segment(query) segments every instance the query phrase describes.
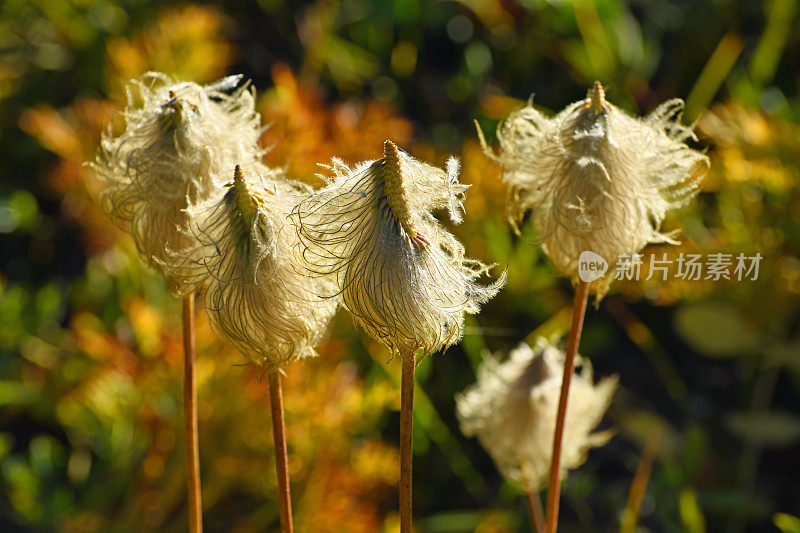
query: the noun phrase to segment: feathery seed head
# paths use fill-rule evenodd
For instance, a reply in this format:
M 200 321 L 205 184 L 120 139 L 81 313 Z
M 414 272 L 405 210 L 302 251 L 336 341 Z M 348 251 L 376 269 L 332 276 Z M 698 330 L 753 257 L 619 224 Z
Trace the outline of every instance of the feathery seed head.
M 111 219 L 130 232 L 139 251 L 147 263 L 162 271 L 174 292 L 182 291 L 162 266 L 168 258 L 167 249 L 176 250 L 188 245 L 185 234 L 178 229 L 187 223 L 185 208 L 208 197 L 223 184 L 215 179 L 229 174 L 235 162 L 248 163 L 258 160 L 263 153 L 257 144 L 262 131 L 259 114 L 255 110 L 255 96 L 245 85 L 232 91 L 242 77 L 233 76 L 205 86 L 189 82 L 176 83 L 164 74 L 149 73 L 127 86 L 128 103 L 122 115 L 125 120 L 125 131 L 117 137 L 109 131 L 103 136 L 97 158 L 92 166 L 107 185 L 101 199 L 103 207 Z
M 549 470 L 564 359 L 562 351 L 540 338 L 533 349 L 523 343 L 511 351 L 507 360 L 502 363 L 488 357 L 478 370 L 478 381 L 456 397 L 457 414 L 462 432 L 468 436 L 475 436 L 491 456 L 506 479 L 520 485 L 527 491 L 539 491 L 546 483 Z M 605 378 L 594 384 L 590 362 L 579 357 L 576 361 L 579 370 L 575 373 L 569 395 L 562 452 L 562 467 L 564 471 L 578 467 L 583 463 L 590 448 L 605 444 L 611 435 L 608 431 L 592 432 L 603 416 L 617 386 L 617 377 Z
M 483 287 L 474 281 L 489 269 L 479 262 L 465 257 L 462 245 L 439 225 L 430 210 L 446 208 L 457 221 L 465 187 L 457 182 L 458 164 L 451 160 L 445 171 L 419 162 L 387 140 L 384 146 L 384 159 L 362 163 L 352 169 L 335 159 L 331 168 L 335 175 L 327 186 L 313 194 L 294 209 L 291 217 L 299 238 L 298 254 L 310 275 L 334 280 L 334 294 L 341 294 L 344 304 L 370 335 L 383 343 L 395 354 L 411 358 L 420 349 L 425 356 L 457 342 L 463 331 L 463 313 L 478 313 L 479 304 L 494 296 L 505 279 Z
M 174 251 L 164 265 L 172 276 L 178 277 L 184 290 L 190 292 L 202 285 L 206 286 L 205 305 L 213 327 L 244 354 L 267 371 L 274 371 L 285 366 L 296 359 L 314 355 L 314 346 L 321 340 L 338 304 L 337 298 L 320 298 L 318 294 L 332 291 L 329 280 L 322 278 L 307 278 L 294 263 L 293 250 L 296 245 L 296 233 L 285 224 L 290 210 L 309 193 L 307 188 L 285 179 L 280 171 L 269 169 L 259 163 L 253 163 L 245 169 L 237 164 L 233 180 L 207 200 L 187 209 L 189 223 L 186 232 L 194 246 Z
M 503 179 L 509 186 L 510 219 L 515 226 L 529 212 L 543 249 L 562 274 L 577 280 L 578 258 L 583 251 L 593 251 L 607 260 L 612 274 L 619 255 L 635 253 L 650 242 L 673 242 L 671 234 L 660 233 L 660 225 L 669 210 L 682 206 L 695 195 L 710 163 L 705 155 L 687 146 L 686 142 L 696 139 L 691 129 L 680 124 L 683 102 L 677 99 L 666 102 L 643 118 L 631 117 L 607 101 L 601 84 L 596 82 L 584 100 L 572 104 L 550 119 L 529 105 L 511 114 L 497 129 L 500 151 L 497 155 L 489 149 L 479 131 L 486 153 L 503 167 Z M 601 297 L 610 282 L 611 276 L 593 283 L 593 288 Z

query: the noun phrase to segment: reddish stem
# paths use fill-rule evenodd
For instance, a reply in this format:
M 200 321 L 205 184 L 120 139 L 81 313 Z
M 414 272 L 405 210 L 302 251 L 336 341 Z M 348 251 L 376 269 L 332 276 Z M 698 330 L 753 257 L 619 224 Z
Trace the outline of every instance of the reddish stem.
M 281 378 L 280 371 L 269 373 L 268 381 L 273 433 L 277 480 L 279 489 L 279 505 L 282 533 L 294 533 L 289 475 L 288 470 L 288 458 L 286 441 Z
M 190 533 L 202 533 L 202 510 L 198 434 L 198 419 L 195 368 L 196 355 L 195 344 L 195 328 L 194 295 L 189 295 L 183 299 L 183 335 L 184 357 L 184 406 L 187 467 L 188 513 L 189 527 Z
M 545 529 L 545 522 L 540 498 L 537 492 L 526 492 L 526 498 L 528 505 L 533 526 L 536 533 L 544 533 Z
M 634 533 L 637 527 L 642 502 L 652 470 L 656 455 L 663 431 L 661 424 L 657 424 L 651 431 L 646 440 L 641 458 L 631 485 L 630 490 L 621 522 L 620 533 Z
M 575 291 L 572 313 L 571 325 L 566 349 L 563 376 L 559 400 L 548 485 L 546 533 L 556 533 L 557 528 L 560 492 L 560 472 L 562 444 L 569 389 L 575 365 L 575 359 L 580 339 L 588 296 L 589 283 L 578 281 Z

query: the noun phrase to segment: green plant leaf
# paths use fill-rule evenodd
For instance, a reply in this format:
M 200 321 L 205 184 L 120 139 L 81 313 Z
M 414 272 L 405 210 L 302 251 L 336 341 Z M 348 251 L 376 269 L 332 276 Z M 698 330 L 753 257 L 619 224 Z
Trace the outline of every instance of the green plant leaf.
M 744 319 L 735 307 L 721 302 L 699 302 L 681 307 L 677 312 L 675 318 L 675 326 L 680 335 L 697 351 L 708 356 L 721 358 L 736 357 L 749 352 L 756 348 L 758 337 L 754 330 Z
M 773 517 L 773 524 L 784 533 L 800 533 L 800 518 L 784 513 L 776 513 Z
M 692 533 L 705 533 L 706 530 L 705 519 L 697 500 L 697 494 L 693 489 L 687 488 L 681 492 L 679 499 L 679 509 L 681 521 L 685 527 L 685 531 Z
M 791 413 L 783 412 L 771 412 L 763 413 L 731 413 L 726 420 L 726 425 L 729 431 L 745 441 L 756 442 L 769 446 L 778 447 L 789 447 L 800 441 L 800 417 Z

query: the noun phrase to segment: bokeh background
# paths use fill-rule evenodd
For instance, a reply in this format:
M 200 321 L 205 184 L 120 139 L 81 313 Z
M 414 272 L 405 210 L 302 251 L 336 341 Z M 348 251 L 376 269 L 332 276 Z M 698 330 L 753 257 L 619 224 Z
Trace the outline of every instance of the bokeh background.
M 93 159 L 102 129 L 122 107 L 126 81 L 153 68 L 198 83 L 241 72 L 258 88 L 269 164 L 286 167 L 292 176 L 318 184 L 317 165 L 337 156 L 350 163 L 379 157 L 384 138 L 392 139 L 421 159 L 440 164 L 453 152 L 463 159 L 463 181 L 470 184 L 464 224 L 454 229 L 472 256 L 509 266 L 508 286 L 468 326 L 462 344 L 421 364 L 415 414 L 415 516 L 419 531 L 431 533 L 530 531 L 518 489 L 505 483 L 476 441 L 460 435 L 452 397 L 471 383 L 485 351 L 501 353 L 528 336 L 559 337 L 567 328 L 571 290 L 538 249 L 529 227 L 517 238 L 505 221 L 505 192 L 497 168 L 481 151 L 472 121 L 477 118 L 492 143 L 496 122 L 535 93 L 535 104 L 554 111 L 581 97 L 596 78 L 606 84 L 609 100 L 632 113 L 643 113 L 669 97 L 686 98 L 686 122 L 698 121 L 699 147 L 707 149 L 713 165 L 697 200 L 667 220 L 666 228 L 683 230 L 682 244 L 668 252 L 763 254 L 757 282 L 617 282 L 599 307 L 589 310 L 581 352 L 592 360 L 597 375 L 620 374 L 622 384 L 605 422 L 617 435 L 565 481 L 561 531 L 616 531 L 691 532 L 800 531 L 800 125 L 800 22 L 796 0 L 605 1 L 477 0 L 421 2 L 410 0 L 231 1 L 164 6 L 149 0 L 3 0 L 0 11 L 0 531 L 185 531 L 186 515 L 181 398 L 180 308 L 158 276 L 143 267 L 129 238 L 106 221 L 97 204 L 99 184 L 83 162 Z M 296 522 L 299 532 L 378 532 L 396 529 L 398 365 L 340 314 L 318 359 L 290 367 L 285 394 Z M 198 334 L 201 462 L 206 532 L 277 532 L 278 518 L 266 385 L 233 349 L 213 336 L 201 312 Z M 637 527 L 624 512 L 634 473 L 652 468 Z

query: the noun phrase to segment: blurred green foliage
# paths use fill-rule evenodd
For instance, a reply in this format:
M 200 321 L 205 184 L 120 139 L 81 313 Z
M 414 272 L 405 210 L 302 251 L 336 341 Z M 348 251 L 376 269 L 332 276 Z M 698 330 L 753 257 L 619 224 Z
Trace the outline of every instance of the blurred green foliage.
M 350 162 L 378 157 L 383 139 L 391 138 L 422 159 L 441 163 L 451 151 L 460 155 L 469 190 L 464 224 L 455 229 L 471 255 L 509 265 L 508 286 L 468 327 L 462 345 L 427 360 L 419 370 L 415 434 L 415 511 L 420 532 L 528 531 L 526 512 L 516 489 L 503 482 L 484 450 L 458 432 L 452 396 L 471 383 L 486 350 L 505 350 L 534 333 L 556 338 L 567 328 L 570 288 L 546 262 L 529 227 L 517 238 L 505 223 L 504 188 L 475 138 L 473 118 L 489 133 L 497 122 L 535 93 L 535 104 L 554 111 L 582 96 L 590 82 L 600 79 L 614 103 L 637 114 L 675 96 L 687 98 L 687 120 L 698 120 L 699 146 L 707 147 L 713 164 L 699 198 L 665 224 L 684 233 L 679 248 L 650 247 L 644 253 L 761 253 L 764 258 L 757 282 L 651 281 L 617 283 L 599 309 L 589 312 L 582 348 L 599 374 L 620 373 L 621 387 L 608 421 L 619 434 L 565 480 L 561 531 L 617 530 L 646 437 L 657 427 L 665 428 L 641 508 L 640 531 L 800 531 L 797 474 L 800 469 L 800 103 L 800 25 L 797 1 L 739 2 L 476 0 L 425 2 L 410 0 L 231 1 L 163 8 L 148 0 L 7 0 L 0 5 L 0 340 L 0 531 L 183 531 L 185 527 L 179 310 L 159 278 L 141 265 L 129 240 L 105 220 L 96 203 L 99 185 L 83 163 L 94 156 L 100 133 L 123 102 L 123 83 L 151 68 L 200 82 L 241 71 L 259 88 L 269 164 L 286 165 L 293 176 L 314 182 L 318 165 L 337 155 Z M 298 531 L 390 532 L 396 528 L 397 365 L 341 315 L 319 359 L 290 368 L 285 396 Z M 201 462 L 206 531 L 272 531 L 278 523 L 265 385 L 231 348 L 214 338 L 201 314 L 198 330 Z

